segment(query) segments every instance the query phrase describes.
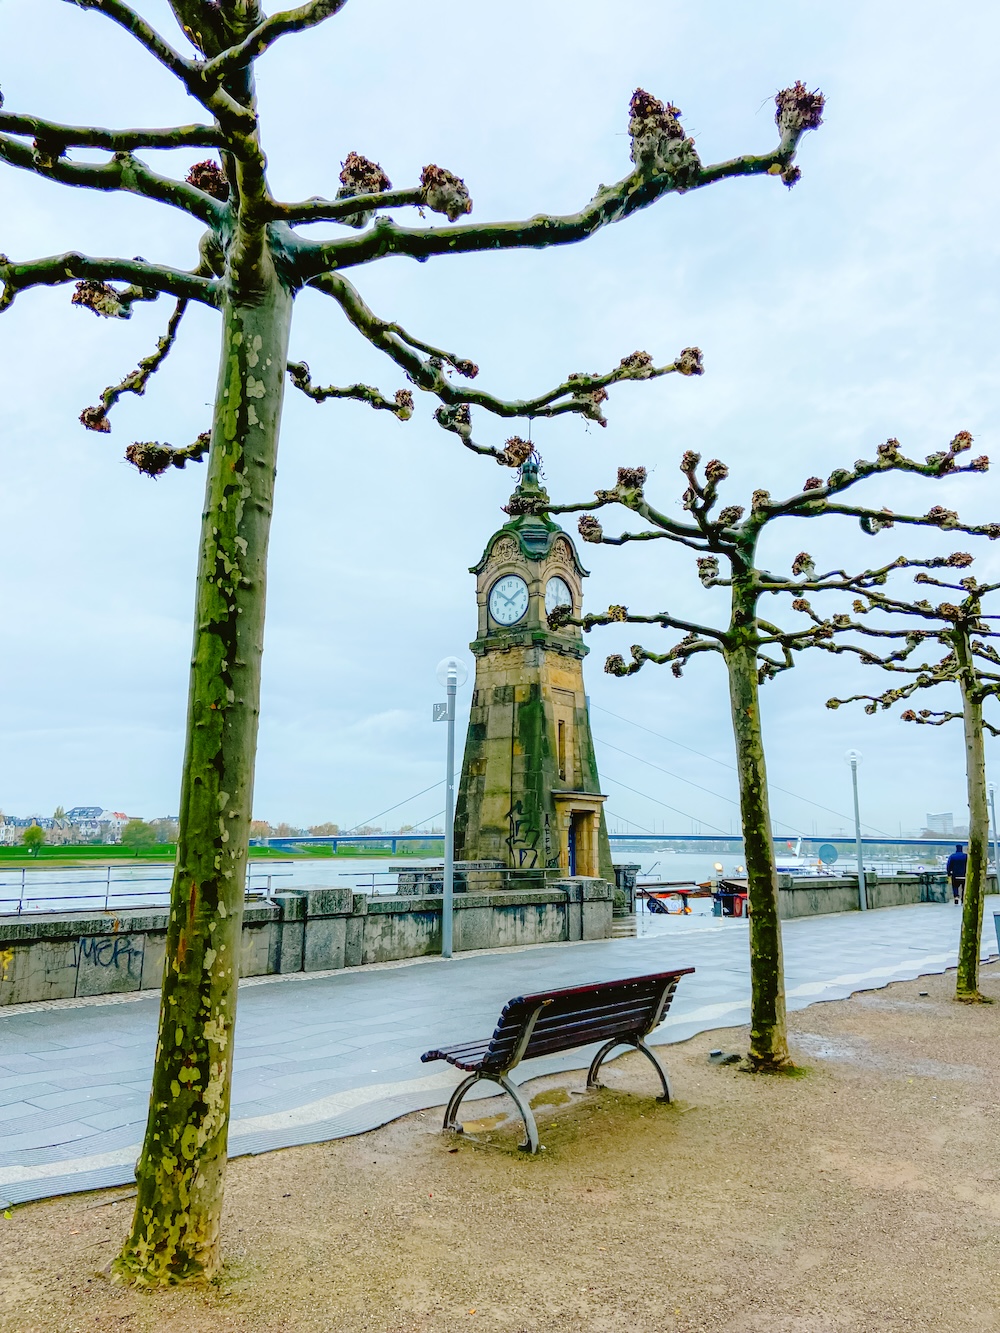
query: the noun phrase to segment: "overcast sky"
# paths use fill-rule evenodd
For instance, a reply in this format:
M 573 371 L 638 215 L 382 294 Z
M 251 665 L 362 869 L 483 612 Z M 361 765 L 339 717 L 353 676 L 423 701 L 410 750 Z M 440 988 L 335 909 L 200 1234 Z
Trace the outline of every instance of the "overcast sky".
M 466 178 L 479 221 L 574 210 L 628 170 L 627 103 L 636 85 L 677 104 L 705 162 L 774 145 L 773 94 L 799 77 L 828 96 L 825 125 L 801 144 L 802 182 L 790 192 L 773 178 L 727 182 L 663 202 L 582 244 L 559 251 L 385 261 L 354 276 L 376 312 L 479 363 L 484 387 L 514 397 L 549 388 L 571 371 L 607 369 L 637 347 L 663 362 L 691 343 L 705 350 L 706 376 L 617 387 L 605 431 L 570 418 L 533 427 L 552 495 L 583 500 L 624 462 L 650 468 L 649 496 L 670 511 L 682 491 L 676 460 L 687 446 L 731 464 L 726 501 L 745 503 L 755 486 L 781 493 L 866 455 L 891 434 L 921 457 L 965 427 L 997 460 L 998 146 L 995 77 L 1000 9 L 982 0 L 947 7 L 920 0 L 850 0 L 845 3 L 639 0 L 510 0 L 502 6 L 357 0 L 316 32 L 287 39 L 257 64 L 272 189 L 286 199 L 334 192 L 341 161 L 352 148 L 379 161 L 397 186 L 415 183 L 423 164 L 436 161 Z M 155 345 L 168 303 L 138 307 L 131 322 L 101 321 L 69 304 L 71 288 L 25 293 L 0 320 L 0 569 L 0 808 L 19 815 L 92 802 L 149 818 L 177 811 L 203 470 L 195 464 L 153 483 L 121 459 L 131 439 L 186 443 L 208 425 L 220 330 L 213 312 L 190 310 L 180 344 L 143 399 L 121 404 L 110 436 L 84 432 L 77 414 Z M 465 648 L 476 631 L 473 565 L 502 515 L 512 476 L 440 430 L 423 395 L 409 424 L 351 402 L 318 405 L 287 391 L 273 529 L 255 813 L 273 821 L 359 823 L 440 779 L 445 730 L 431 722 L 437 660 Z M 926 812 L 964 809 L 962 733 L 822 707 L 829 694 L 884 687 L 879 677 L 814 653 L 763 691 L 773 814 L 784 830 L 846 830 L 851 809 L 846 747 L 861 748 L 864 818 L 882 832 L 920 827 Z M 676 832 L 737 826 L 725 674 L 715 660 L 697 660 L 680 682 L 655 665 L 622 682 L 602 674 L 603 659 L 637 637 L 628 627 L 593 632 L 587 670 L 599 760 L 611 818 Z M 0 0 L 4 107 L 82 124 L 155 125 L 197 119 L 198 107 L 113 24 L 58 0 Z M 198 226 L 155 203 L 74 191 L 0 167 L 0 250 L 21 259 L 72 249 L 193 264 Z M 702 591 L 687 553 L 659 544 L 621 549 L 583 546 L 587 604 L 725 618 L 725 594 Z M 366 380 L 394 392 L 403 376 L 356 337 L 329 300 L 308 293 L 298 300 L 291 349 L 323 383 Z M 776 531 L 764 555 L 779 570 L 804 545 L 824 568 L 957 545 L 895 530 L 872 541 L 851 524 L 826 522 Z M 915 513 L 942 502 L 977 520 L 997 517 L 995 476 L 941 482 L 876 480 L 864 496 Z M 437 789 L 377 822 L 416 822 L 442 809 Z M 138 0 L 138 8 L 184 47 L 161 0 Z M 150 156 L 182 176 L 198 152 Z M 480 434 L 499 444 L 508 430 L 484 420 Z M 978 563 L 997 578 L 996 546 Z

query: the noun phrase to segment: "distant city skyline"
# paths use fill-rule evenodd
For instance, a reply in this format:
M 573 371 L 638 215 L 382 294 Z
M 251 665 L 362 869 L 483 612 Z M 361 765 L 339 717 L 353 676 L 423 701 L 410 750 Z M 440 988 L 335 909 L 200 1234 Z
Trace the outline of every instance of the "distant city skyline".
M 135 820 L 152 825 L 177 825 L 178 815 L 163 815 L 149 818 L 96 806 L 82 806 L 65 809 L 60 805 L 51 817 L 37 812 L 19 815 L 0 809 L 0 845 L 11 844 L 10 829 L 22 830 L 35 822 L 47 830 L 61 823 L 85 829 L 88 836 L 96 836 L 103 822 L 117 837 L 128 821 Z M 333 820 L 310 825 L 288 820 L 274 822 L 255 817 L 250 837 L 277 836 L 342 836 L 378 834 L 439 833 L 443 830 L 430 819 L 420 825 L 404 822 L 345 826 Z M 609 828 L 617 836 L 639 833 L 675 838 L 711 834 L 697 819 L 688 828 L 680 827 L 676 821 L 654 820 L 643 826 L 621 817 L 608 819 Z M 883 836 L 903 838 L 967 836 L 967 824 L 956 822 L 953 812 L 926 815 L 922 825 L 899 826 L 895 831 L 882 830 Z M 836 824 L 820 825 L 814 819 L 809 827 L 790 833 L 774 821 L 773 835 L 776 839 L 794 841 L 796 837 L 812 840 L 853 835 L 853 828 Z M 727 831 L 715 831 L 720 837 L 737 837 L 740 832 L 733 821 Z M 877 836 L 880 831 L 865 828 L 865 836 Z

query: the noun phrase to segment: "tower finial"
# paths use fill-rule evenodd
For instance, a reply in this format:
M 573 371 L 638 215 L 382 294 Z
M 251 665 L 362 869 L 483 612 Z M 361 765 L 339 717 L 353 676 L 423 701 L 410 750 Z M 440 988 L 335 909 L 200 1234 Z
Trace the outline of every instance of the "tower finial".
M 519 469 L 520 475 L 519 487 L 526 484 L 530 488 L 537 489 L 539 485 L 538 479 L 542 461 L 541 457 L 537 450 L 533 448 Z
M 530 454 L 520 466 L 518 483 L 504 510 L 513 519 L 525 515 L 533 515 L 543 511 L 549 500 L 549 496 L 539 479 L 539 472 L 542 459 L 535 449 Z

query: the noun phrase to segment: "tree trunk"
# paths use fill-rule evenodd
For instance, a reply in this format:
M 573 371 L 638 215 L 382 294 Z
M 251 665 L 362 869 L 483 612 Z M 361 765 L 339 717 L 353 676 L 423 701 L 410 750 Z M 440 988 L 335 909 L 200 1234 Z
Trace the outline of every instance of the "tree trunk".
M 227 301 L 203 517 L 177 857 L 173 880 L 156 1059 L 145 1140 L 137 1168 L 138 1194 L 132 1231 L 113 1267 L 118 1278 L 151 1286 L 210 1279 L 218 1269 L 220 1221 L 225 1173 L 243 904 L 258 722 L 267 553 L 292 297 L 271 271 L 261 279 L 250 304 Z
M 971 678 L 971 654 L 969 642 L 956 633 L 956 653 L 959 663 L 959 681 L 962 691 L 969 813 L 968 859 L 958 958 L 956 998 L 965 1001 L 981 1001 L 985 999 L 979 991 L 979 970 L 988 854 L 989 822 L 983 729 L 983 703 Z
M 778 1070 L 790 1066 L 787 1045 L 782 948 L 776 866 L 771 828 L 758 693 L 756 651 L 752 645 L 742 645 L 726 652 L 740 788 L 741 816 L 748 883 L 751 986 L 751 1039 L 748 1061 L 756 1071 Z

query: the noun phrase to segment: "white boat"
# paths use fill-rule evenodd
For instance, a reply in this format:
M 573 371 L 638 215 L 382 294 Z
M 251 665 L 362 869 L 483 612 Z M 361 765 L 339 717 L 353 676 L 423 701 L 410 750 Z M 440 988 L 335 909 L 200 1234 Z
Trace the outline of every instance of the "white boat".
M 815 856 L 803 856 L 801 852 L 802 837 L 799 837 L 794 844 L 789 840 L 786 845 L 789 852 L 776 854 L 776 866 L 778 874 L 789 874 L 799 876 L 825 876 L 835 872 L 832 867 L 826 866 Z

